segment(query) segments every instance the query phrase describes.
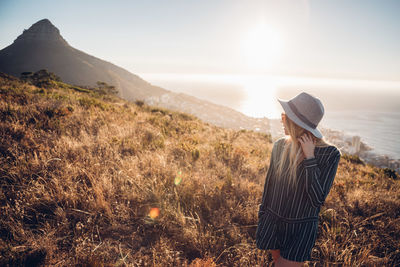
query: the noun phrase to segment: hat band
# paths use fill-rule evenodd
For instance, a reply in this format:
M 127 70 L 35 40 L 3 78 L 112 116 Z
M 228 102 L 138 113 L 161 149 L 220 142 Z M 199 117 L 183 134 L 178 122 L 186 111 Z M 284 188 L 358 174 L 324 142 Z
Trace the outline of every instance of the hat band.
M 318 126 L 316 125 L 308 120 L 308 119 L 299 112 L 295 106 L 290 100 L 288 103 L 289 107 L 290 107 L 297 117 L 298 117 L 306 124 L 310 127 L 314 129 Z

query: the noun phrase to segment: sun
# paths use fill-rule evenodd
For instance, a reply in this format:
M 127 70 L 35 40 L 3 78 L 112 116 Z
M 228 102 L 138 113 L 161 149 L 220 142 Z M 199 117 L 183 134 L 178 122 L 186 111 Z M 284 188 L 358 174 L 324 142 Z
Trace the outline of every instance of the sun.
M 247 93 L 241 104 L 240 111 L 249 116 L 257 118 L 267 117 L 270 118 L 279 118 L 280 112 L 276 98 L 279 81 L 275 77 L 266 75 L 248 75 L 242 79 L 242 85 L 244 89 Z
M 256 26 L 248 31 L 245 35 L 243 39 L 243 52 L 245 61 L 249 69 L 255 71 L 262 71 L 267 70 L 275 65 L 282 54 L 284 45 L 283 38 L 282 34 L 277 28 L 265 23 L 261 23 Z

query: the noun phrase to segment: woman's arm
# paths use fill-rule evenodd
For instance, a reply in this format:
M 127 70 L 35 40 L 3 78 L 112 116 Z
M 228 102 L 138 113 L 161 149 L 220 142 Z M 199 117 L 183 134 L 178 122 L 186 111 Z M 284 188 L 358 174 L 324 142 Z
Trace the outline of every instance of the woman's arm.
M 305 168 L 305 189 L 307 194 L 311 201 L 311 204 L 315 207 L 321 206 L 324 202 L 329 192 L 336 174 L 341 154 L 339 150 L 336 148 L 331 151 L 326 163 L 320 166 L 315 158 L 304 159 L 302 162 Z

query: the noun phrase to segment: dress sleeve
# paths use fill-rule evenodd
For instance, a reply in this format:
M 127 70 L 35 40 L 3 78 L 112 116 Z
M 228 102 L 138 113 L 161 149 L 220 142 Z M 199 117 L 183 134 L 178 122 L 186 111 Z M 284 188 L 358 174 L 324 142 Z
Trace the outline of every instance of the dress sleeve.
M 259 206 L 258 218 L 259 218 L 264 214 L 265 210 L 265 200 L 270 182 L 274 174 L 274 156 L 276 152 L 277 146 L 277 142 L 275 142 L 271 153 L 270 162 L 266 177 L 264 185 L 264 187 L 261 204 Z
M 316 158 L 304 159 L 302 162 L 305 168 L 305 189 L 308 196 L 311 202 L 312 206 L 317 207 L 321 206 L 324 202 L 329 192 L 332 185 L 337 171 L 338 165 L 341 155 L 339 150 L 335 149 L 335 150 L 331 152 L 325 164 L 318 164 L 317 160 Z

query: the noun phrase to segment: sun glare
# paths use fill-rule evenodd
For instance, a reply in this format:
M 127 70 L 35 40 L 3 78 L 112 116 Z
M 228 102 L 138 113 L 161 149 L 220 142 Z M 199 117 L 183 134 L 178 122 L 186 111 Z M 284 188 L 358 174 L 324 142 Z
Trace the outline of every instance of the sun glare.
M 247 93 L 247 97 L 243 100 L 240 111 L 249 116 L 260 118 L 264 117 L 273 118 L 278 118 L 280 110 L 278 108 L 276 97 L 277 89 L 277 85 L 275 81 L 272 77 L 261 75 L 250 75 L 243 79 L 242 84 L 244 89 Z
M 265 23 L 261 23 L 249 31 L 248 31 L 243 40 L 243 50 L 246 63 L 251 70 L 256 71 L 262 71 L 267 69 L 273 66 L 281 55 L 283 50 L 283 42 L 281 33 L 277 29 L 272 26 Z

